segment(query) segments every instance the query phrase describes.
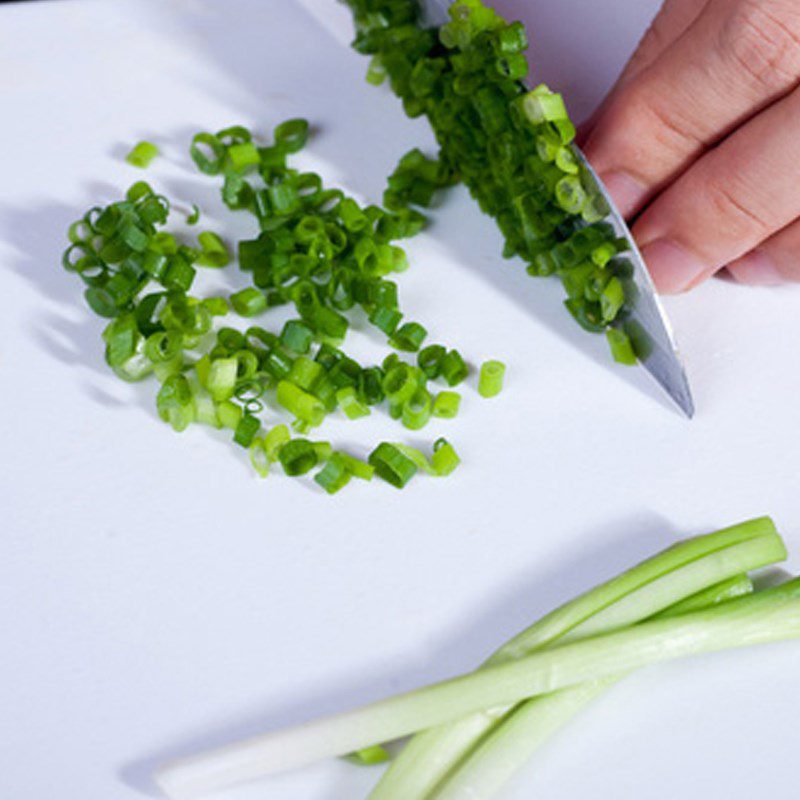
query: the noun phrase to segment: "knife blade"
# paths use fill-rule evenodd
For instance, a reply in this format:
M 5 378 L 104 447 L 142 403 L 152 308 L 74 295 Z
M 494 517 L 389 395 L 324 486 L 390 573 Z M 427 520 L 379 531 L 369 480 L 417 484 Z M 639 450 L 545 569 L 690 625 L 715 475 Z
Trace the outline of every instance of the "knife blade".
M 574 153 L 606 201 L 609 211 L 606 221 L 611 224 L 618 236 L 626 239 L 629 244 L 629 251 L 625 255 L 632 267 L 632 276 L 626 286 L 627 306 L 624 327 L 632 339 L 639 361 L 688 418 L 693 418 L 695 408 L 688 378 L 675 339 L 671 324 L 657 295 L 649 272 L 629 228 L 610 195 L 579 148 L 573 144 Z M 452 0 L 420 0 L 423 11 L 423 21 L 432 26 L 442 25 L 449 20 L 448 8 Z

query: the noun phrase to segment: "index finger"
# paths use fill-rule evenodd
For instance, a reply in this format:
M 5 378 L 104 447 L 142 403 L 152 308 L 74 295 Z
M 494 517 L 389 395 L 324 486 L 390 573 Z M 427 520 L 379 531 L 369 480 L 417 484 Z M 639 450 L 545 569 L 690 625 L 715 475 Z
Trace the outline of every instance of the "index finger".
M 636 213 L 658 192 L 677 177 L 706 150 L 759 111 L 794 89 L 800 72 L 800 5 L 792 0 L 709 0 L 691 27 L 651 64 L 626 83 L 612 100 L 585 145 L 585 153 L 627 216 Z

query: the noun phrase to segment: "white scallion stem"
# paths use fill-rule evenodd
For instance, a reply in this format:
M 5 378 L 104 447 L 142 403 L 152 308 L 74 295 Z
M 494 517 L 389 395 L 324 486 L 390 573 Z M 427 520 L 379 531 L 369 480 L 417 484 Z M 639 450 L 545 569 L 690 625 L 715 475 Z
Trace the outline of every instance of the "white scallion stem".
M 692 655 L 800 636 L 800 599 L 746 597 L 707 611 L 699 611 L 678 618 L 647 622 L 618 632 L 554 648 L 433 685 L 348 712 L 268 734 L 172 764 L 156 777 L 169 796 L 186 798 L 263 775 L 303 766 L 324 758 L 343 755 L 369 746 L 375 742 L 388 741 L 489 708 L 515 704 L 524 699 L 599 680 L 651 664 Z
M 486 666 L 518 658 L 547 646 L 613 630 L 646 619 L 698 592 L 738 574 L 784 560 L 786 549 L 770 518 L 762 517 L 680 543 L 662 552 L 550 613 L 504 645 L 487 661 Z M 426 800 L 476 744 L 511 710 L 504 706 L 422 732 L 413 737 L 389 767 L 370 795 L 370 800 Z
M 573 718 L 582 708 L 624 676 L 620 676 L 582 685 L 525 701 L 518 706 L 482 740 L 435 794 L 435 800 L 489 800 L 528 762 L 536 751 L 553 735 Z M 686 613 L 686 606 L 706 602 L 711 605 L 728 602 L 728 598 L 737 595 L 745 586 L 736 580 L 722 585 L 690 599 L 692 603 L 682 604 L 671 613 Z M 766 590 L 758 596 L 759 601 L 800 599 L 800 581 L 795 580 L 780 586 Z

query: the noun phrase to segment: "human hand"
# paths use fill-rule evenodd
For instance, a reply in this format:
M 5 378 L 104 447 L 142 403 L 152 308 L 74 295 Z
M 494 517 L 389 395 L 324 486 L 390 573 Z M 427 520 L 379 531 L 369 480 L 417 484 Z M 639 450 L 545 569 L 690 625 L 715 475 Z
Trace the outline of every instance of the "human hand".
M 582 131 L 584 151 L 628 219 L 639 215 L 632 229 L 659 290 L 668 293 L 688 290 L 725 267 L 737 281 L 758 285 L 800 279 L 800 88 L 800 0 L 667 0 L 614 89 Z

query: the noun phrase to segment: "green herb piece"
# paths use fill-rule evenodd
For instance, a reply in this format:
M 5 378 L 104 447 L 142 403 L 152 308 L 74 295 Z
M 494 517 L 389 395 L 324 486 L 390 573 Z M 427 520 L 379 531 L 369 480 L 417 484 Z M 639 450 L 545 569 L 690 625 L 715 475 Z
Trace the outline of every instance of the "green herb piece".
M 267 308 L 267 299 L 263 292 L 254 287 L 248 287 L 230 295 L 229 300 L 231 306 L 236 313 L 243 317 L 248 318 L 256 316 L 264 312 Z
M 230 261 L 230 256 L 224 243 L 216 233 L 208 231 L 203 231 L 198 236 L 198 240 L 201 250 L 197 260 L 198 264 L 208 267 L 219 268 L 227 266 Z
M 352 420 L 367 416 L 371 413 L 369 406 L 361 402 L 358 396 L 357 390 L 351 386 L 346 386 L 337 391 L 335 397 L 337 403 L 347 417 Z
M 456 350 L 449 350 L 442 358 L 440 363 L 441 367 L 441 375 L 451 387 L 458 385 L 467 377 L 469 371 L 460 353 Z
M 395 331 L 390 341 L 393 347 L 399 350 L 413 352 L 418 351 L 422 343 L 427 336 L 427 331 L 421 324 L 414 322 L 404 324 Z
M 140 168 L 144 168 L 148 167 L 155 157 L 159 155 L 159 148 L 154 144 L 147 141 L 141 141 L 135 145 L 126 157 L 126 161 L 133 166 Z
M 191 208 L 192 208 L 191 212 L 187 215 L 186 220 L 187 225 L 194 225 L 198 223 L 200 219 L 201 213 L 199 206 L 196 204 L 192 204 Z
M 386 749 L 379 745 L 374 745 L 355 752 L 347 756 L 348 760 L 360 765 L 367 766 L 383 763 L 388 761 L 390 757 Z
M 610 328 L 606 330 L 606 335 L 614 360 L 621 364 L 632 365 L 637 362 L 637 357 L 635 353 L 631 339 L 625 331 L 620 328 Z
M 428 422 L 432 413 L 432 399 L 430 394 L 426 389 L 419 387 L 402 406 L 402 424 L 407 428 L 411 430 L 421 430 Z
M 338 455 L 344 462 L 348 470 L 353 477 L 363 480 L 370 481 L 374 475 L 375 469 L 372 465 L 360 460 L 345 453 L 338 452 Z
M 285 324 L 281 333 L 280 339 L 283 345 L 294 352 L 300 354 L 305 354 L 309 352 L 314 336 L 313 330 L 300 320 L 289 320 Z
M 318 426 L 324 418 L 326 411 L 324 406 L 319 399 L 286 380 L 281 380 L 277 386 L 277 402 L 299 420 L 313 427 Z
M 480 370 L 478 391 L 481 396 L 485 398 L 490 398 L 496 396 L 502 391 L 506 368 L 505 364 L 499 361 L 494 360 L 490 360 L 483 363 Z
M 318 464 L 318 456 L 313 444 L 304 438 L 297 438 L 288 442 L 279 449 L 278 457 L 286 475 L 291 476 L 298 476 L 307 473 Z
M 438 418 L 451 419 L 456 417 L 460 407 L 461 395 L 456 392 L 450 391 L 442 391 L 437 394 L 434 400 L 431 415 Z
M 450 475 L 461 463 L 460 459 L 452 445 L 445 438 L 440 438 L 435 442 L 431 459 L 431 465 L 433 474 L 440 477 Z
M 395 445 L 383 442 L 370 455 L 368 461 L 380 478 L 396 488 L 401 489 L 405 487 L 409 481 L 416 473 L 418 469 L 417 465 Z
M 344 459 L 337 453 L 333 453 L 322 470 L 314 477 L 315 482 L 323 488 L 328 494 L 332 495 L 337 493 L 348 484 L 351 478 L 351 474 Z

